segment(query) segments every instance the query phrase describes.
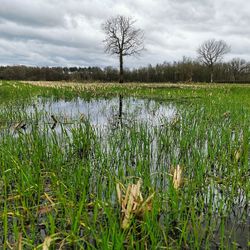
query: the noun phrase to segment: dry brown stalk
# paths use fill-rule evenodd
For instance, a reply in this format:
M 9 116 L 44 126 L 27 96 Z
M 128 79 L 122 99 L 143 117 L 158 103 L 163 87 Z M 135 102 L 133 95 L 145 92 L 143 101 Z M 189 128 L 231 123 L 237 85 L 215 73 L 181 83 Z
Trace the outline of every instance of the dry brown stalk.
M 49 236 L 47 236 L 44 241 L 43 244 L 43 248 L 41 249 L 45 250 L 49 250 L 52 240 L 53 239 Z
M 175 166 L 177 167 L 172 167 L 172 171 L 171 169 L 173 180 L 173 185 L 175 189 L 179 189 L 182 186 L 183 182 L 182 169 L 180 165 Z
M 118 201 L 121 207 L 121 211 L 122 217 L 121 226 L 124 230 L 129 228 L 131 221 L 133 217 L 138 218 L 142 218 L 145 213 L 152 210 L 152 200 L 154 196 L 154 193 L 152 194 L 144 201 L 142 194 L 140 190 L 141 189 L 142 181 L 140 178 L 136 184 L 129 184 L 127 188 L 124 187 L 121 183 L 117 183 L 116 188 Z

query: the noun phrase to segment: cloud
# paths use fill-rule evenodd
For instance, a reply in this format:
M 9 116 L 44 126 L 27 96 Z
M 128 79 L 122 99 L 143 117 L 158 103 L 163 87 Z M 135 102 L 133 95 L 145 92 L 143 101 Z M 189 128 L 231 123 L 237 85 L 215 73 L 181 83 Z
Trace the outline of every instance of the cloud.
M 58 0 L 1 0 L 0 17 L 0 51 L 1 55 L 0 64 L 21 64 L 45 66 L 99 66 L 104 67 L 110 65 L 117 66 L 118 62 L 117 58 L 104 53 L 102 41 L 105 38 L 100 25 L 111 16 L 119 14 L 133 17 L 137 20 L 136 25 L 145 31 L 145 42 L 146 50 L 140 58 L 125 57 L 125 67 L 137 67 L 169 61 L 182 59 L 182 56 L 196 57 L 196 48 L 205 40 L 211 38 L 222 39 L 232 46 L 231 53 L 227 55 L 226 59 L 238 56 L 250 60 L 250 51 L 249 47 L 250 37 L 248 29 L 250 22 L 250 3 L 242 0 L 201 0 L 126 0 L 122 1 L 108 0 L 99 1 L 95 0 L 68 0 L 64 1 Z

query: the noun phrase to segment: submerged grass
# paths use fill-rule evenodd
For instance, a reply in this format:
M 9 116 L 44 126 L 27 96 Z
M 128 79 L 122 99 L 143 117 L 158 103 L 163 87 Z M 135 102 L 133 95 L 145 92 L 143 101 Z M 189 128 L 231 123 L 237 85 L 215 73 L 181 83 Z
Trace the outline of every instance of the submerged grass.
M 15 82 L 2 82 L 0 89 L 5 97 L 0 107 L 1 142 L 0 153 L 0 247 L 4 249 L 71 249 L 230 249 L 245 248 L 249 246 L 250 154 L 250 115 L 250 86 L 239 86 L 181 85 L 175 86 L 131 85 L 125 86 L 113 85 L 65 87 L 34 86 Z M 42 109 L 30 114 L 26 107 L 31 104 L 34 96 L 50 97 L 51 101 L 60 98 L 69 100 L 77 96 L 84 98 L 111 97 L 121 93 L 125 95 L 158 99 L 159 103 L 169 101 L 176 103 L 178 112 L 175 118 L 170 121 L 163 119 L 162 124 L 154 126 L 148 122 L 139 122 L 134 116 L 128 126 L 119 126 L 104 132 L 94 127 L 87 118 L 81 119 L 80 113 L 78 122 L 69 128 L 59 123 L 59 130 L 53 129 L 49 121 L 37 124 L 42 119 L 46 119 Z M 123 199 L 117 199 L 116 186 L 118 182 L 123 183 L 124 187 L 129 187 L 139 179 L 143 181 L 140 191 L 145 200 L 154 193 L 150 211 L 146 211 L 140 219 L 135 216 L 129 216 L 129 227 L 122 228 L 123 215 L 120 205 Z M 13 129 L 13 125 L 22 122 L 27 123 L 27 129 Z M 140 204 L 141 195 L 131 197 L 133 205 Z

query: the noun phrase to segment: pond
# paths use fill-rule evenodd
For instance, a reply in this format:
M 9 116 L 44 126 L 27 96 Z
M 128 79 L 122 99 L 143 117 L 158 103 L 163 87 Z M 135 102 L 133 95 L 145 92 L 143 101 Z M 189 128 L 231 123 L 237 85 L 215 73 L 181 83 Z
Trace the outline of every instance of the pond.
M 51 115 L 58 119 L 58 123 L 65 124 L 72 122 L 79 121 L 85 118 L 89 120 L 92 126 L 99 129 L 107 127 L 112 124 L 116 118 L 120 118 L 126 122 L 131 121 L 146 123 L 150 124 L 152 126 L 158 126 L 164 121 L 169 121 L 175 117 L 177 113 L 177 109 L 175 105 L 171 103 L 160 103 L 153 100 L 132 98 L 122 98 L 122 100 L 118 98 L 106 99 L 94 99 L 89 101 L 79 98 L 69 101 L 62 100 L 54 101 L 39 98 L 34 101 L 33 105 L 27 108 L 26 111 L 32 115 L 33 114 L 43 112 L 43 119 L 47 118 L 47 121 L 51 121 Z

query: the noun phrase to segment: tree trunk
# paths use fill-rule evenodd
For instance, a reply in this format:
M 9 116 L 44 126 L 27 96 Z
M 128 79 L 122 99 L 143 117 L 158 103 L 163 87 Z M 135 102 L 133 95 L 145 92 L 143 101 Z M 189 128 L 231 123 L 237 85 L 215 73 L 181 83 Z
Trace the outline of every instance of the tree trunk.
M 124 82 L 123 71 L 123 56 L 121 52 L 119 57 L 120 61 L 120 70 L 119 79 L 119 83 L 123 83 Z
M 210 75 L 210 82 L 213 83 L 213 72 L 211 72 Z
M 213 79 L 214 81 L 213 76 L 214 76 L 213 71 L 213 66 L 211 66 L 210 71 L 210 83 L 213 83 Z

